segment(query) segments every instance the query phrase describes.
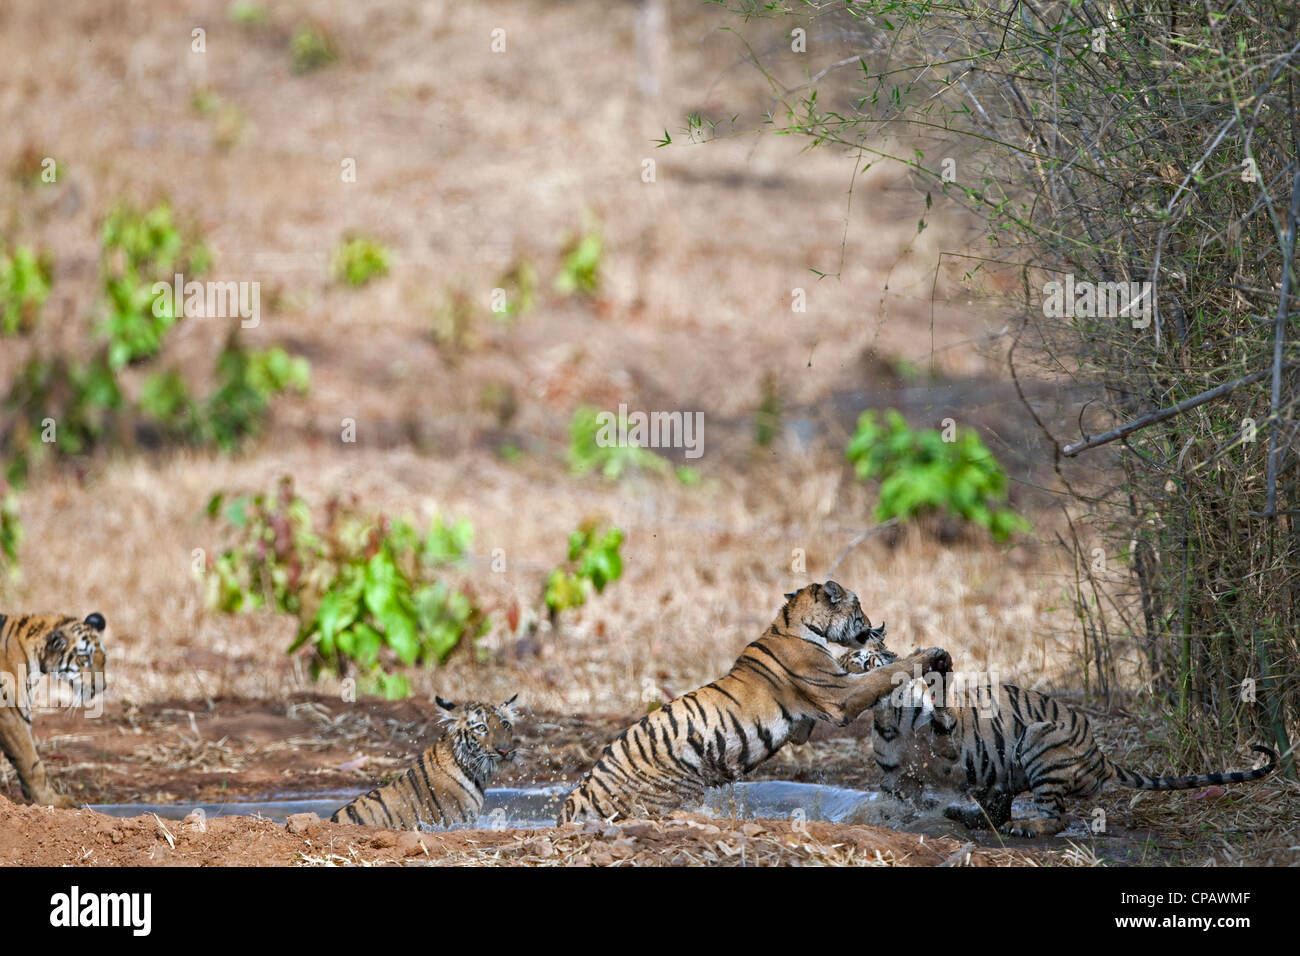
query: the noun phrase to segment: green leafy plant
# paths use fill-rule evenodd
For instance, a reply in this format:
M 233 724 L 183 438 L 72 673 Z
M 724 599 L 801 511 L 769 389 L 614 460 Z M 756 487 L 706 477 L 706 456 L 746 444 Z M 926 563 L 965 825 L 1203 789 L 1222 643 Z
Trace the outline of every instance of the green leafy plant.
M 0 445 L 6 456 L 6 479 L 17 486 L 25 482 L 31 465 L 50 454 L 73 455 L 84 453 L 113 431 L 124 402 L 114 370 L 110 368 L 102 352 L 81 365 L 62 356 L 47 357 L 34 355 L 21 367 L 3 401 L 4 410 L 12 415 L 0 438 Z
M 765 448 L 770 446 L 780 432 L 782 425 L 782 400 L 775 375 L 769 372 L 763 377 L 759 406 L 755 415 L 755 440 L 758 445 Z
M 458 645 L 470 644 L 487 631 L 490 621 L 467 589 L 453 587 L 440 577 L 441 570 L 464 561 L 472 543 L 473 527 L 465 520 L 448 523 L 436 517 L 422 535 L 407 521 L 359 514 L 354 505 L 333 498 L 327 505 L 325 519 L 317 525 L 306 502 L 294 492 L 291 479 L 285 477 L 275 495 L 214 496 L 207 507 L 210 518 L 223 517 L 235 541 L 212 562 L 207 582 L 209 604 L 229 613 L 268 607 L 298 617 L 298 633 L 288 652 L 311 648 L 313 677 L 324 671 L 340 674 L 359 673 L 365 690 L 395 698 L 409 694 L 409 683 L 391 668 L 444 661 Z
M 503 310 L 494 312 L 499 318 L 515 319 L 532 310 L 536 303 L 537 274 L 531 263 L 526 259 L 519 257 L 506 273 L 499 277 L 497 285 L 505 294 Z
M 107 315 L 99 330 L 108 339 L 108 362 L 115 369 L 154 356 L 160 350 L 163 338 L 177 320 L 174 301 L 160 299 L 152 289 L 157 282 L 172 283 L 175 273 L 184 274 L 189 281 L 206 272 L 210 264 L 209 253 L 201 240 L 184 234 L 175 224 L 170 206 L 165 202 L 143 212 L 128 204 L 119 205 L 107 216 L 101 229 L 101 263 Z
M 16 496 L 5 483 L 0 482 L 0 577 L 12 577 L 17 573 L 18 552 L 23 536 Z
M 627 471 L 636 469 L 660 473 L 668 471 L 670 467 L 668 460 L 638 445 L 609 442 L 602 444 L 600 438 L 602 430 L 601 412 L 593 407 L 583 406 L 575 411 L 570 423 L 570 441 L 568 457 L 570 467 L 574 474 L 583 474 L 597 469 L 604 478 L 613 481 L 620 479 Z
M 28 331 L 35 327 L 39 313 L 50 292 L 52 280 L 52 268 L 48 257 L 36 254 L 27 246 L 18 246 L 9 254 L 0 249 L 0 333 L 11 335 Z
M 561 270 L 554 282 L 554 289 L 564 295 L 583 294 L 590 295 L 598 289 L 601 281 L 600 270 L 603 253 L 603 240 L 600 233 L 590 228 L 587 233 L 574 239 L 565 250 Z
M 336 62 L 339 56 L 337 45 L 329 31 L 317 25 L 307 24 L 296 29 L 290 40 L 291 71 L 300 75 L 314 71 Z
M 623 532 L 616 527 L 605 527 L 589 520 L 571 534 L 566 562 L 553 570 L 547 578 L 544 594 L 544 601 L 553 622 L 561 611 L 584 604 L 592 590 L 601 594 L 606 586 L 620 577 L 622 573 L 620 547 L 624 537 Z
M 982 526 L 998 541 L 1005 541 L 1012 533 L 1029 529 L 1028 523 L 1014 511 L 998 506 L 1007 499 L 1007 480 L 1004 470 L 974 430 L 956 430 L 953 441 L 944 441 L 943 433 L 935 429 L 913 430 L 896 410 L 888 410 L 882 423 L 874 410 L 862 412 L 855 431 L 846 448 L 846 458 L 853 463 L 858 478 L 880 480 L 879 498 L 875 516 L 878 522 L 895 518 L 905 521 L 929 512 L 952 515 Z
M 333 263 L 333 270 L 336 281 L 342 282 L 355 287 L 363 286 L 374 279 L 387 275 L 390 265 L 388 250 L 380 243 L 368 237 L 354 236 L 346 238 L 342 245 L 336 250 Z

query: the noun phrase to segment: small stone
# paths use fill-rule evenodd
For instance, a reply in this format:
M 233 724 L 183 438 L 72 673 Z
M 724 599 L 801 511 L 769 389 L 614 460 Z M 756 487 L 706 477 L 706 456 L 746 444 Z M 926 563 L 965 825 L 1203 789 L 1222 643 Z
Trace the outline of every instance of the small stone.
M 114 844 L 120 844 L 124 839 L 124 835 L 121 829 L 113 829 L 109 835 L 110 841 Z
M 631 839 L 638 839 L 655 833 L 656 829 L 653 824 L 646 822 L 637 822 L 621 826 L 622 835 Z
M 369 844 L 373 847 L 381 849 L 394 848 L 397 844 L 397 836 L 391 832 L 385 831 L 375 835 L 371 840 Z
M 741 828 L 741 832 L 747 837 L 754 837 L 764 832 L 763 828 L 759 825 L 752 822 L 747 822 Z
M 314 825 L 320 822 L 320 816 L 313 812 L 291 814 L 287 817 L 285 823 L 287 830 L 291 833 L 298 835 L 304 834 Z

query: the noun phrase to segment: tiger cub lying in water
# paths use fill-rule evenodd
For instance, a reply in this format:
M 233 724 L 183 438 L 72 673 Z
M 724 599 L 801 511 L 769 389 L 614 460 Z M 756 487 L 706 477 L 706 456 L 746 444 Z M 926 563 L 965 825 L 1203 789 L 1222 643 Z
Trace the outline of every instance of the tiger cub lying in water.
M 517 718 L 514 710 L 515 696 L 498 706 L 476 702 L 466 703 L 456 714 L 457 705 L 435 696 L 436 703 L 450 726 L 444 737 L 426 749 L 410 769 L 393 781 L 363 794 L 330 816 L 332 822 L 415 830 L 428 826 L 464 823 L 476 819 L 483 806 L 485 787 L 502 762 L 515 758 L 512 724 Z
M 772 624 L 759 639 L 748 645 L 726 675 L 655 710 L 615 738 L 563 804 L 558 822 L 654 816 L 700 802 L 706 788 L 734 782 L 771 756 L 787 742 L 804 743 L 818 718 L 844 726 L 892 689 L 894 672 L 946 670 L 951 662 L 939 647 L 920 651 L 895 666 L 885 666 L 868 674 L 847 672 L 838 660 L 845 649 L 862 650 L 868 657 L 876 645 L 883 647 L 884 626 L 874 627 L 863 614 L 856 595 L 831 580 L 791 593 Z
M 971 829 L 990 827 L 1012 836 L 1039 837 L 1059 833 L 1066 825 L 1065 798 L 1089 797 L 1112 784 L 1140 790 L 1174 790 L 1255 780 L 1270 774 L 1278 762 L 1277 753 L 1264 746 L 1251 748 L 1270 757 L 1267 766 L 1248 771 L 1177 776 L 1151 776 L 1116 765 L 1097 746 L 1087 717 L 1042 693 L 1004 683 L 995 689 L 985 684 L 969 694 L 980 706 L 935 706 L 922 690 L 900 686 L 899 691 L 883 698 L 874 706 L 872 741 L 875 760 L 885 777 L 883 789 L 910 802 L 919 803 L 925 782 L 971 796 L 979 806 L 950 805 L 943 814 Z M 843 660 L 848 670 L 864 671 L 897 658 L 891 652 L 878 650 L 873 657 L 851 651 Z M 1013 820 L 1011 812 L 1014 795 L 1030 791 L 1037 816 Z

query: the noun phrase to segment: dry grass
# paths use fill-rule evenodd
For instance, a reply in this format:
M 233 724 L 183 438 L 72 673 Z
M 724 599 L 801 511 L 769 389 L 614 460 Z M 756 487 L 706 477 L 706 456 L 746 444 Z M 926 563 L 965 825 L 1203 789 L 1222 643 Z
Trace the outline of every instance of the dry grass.
M 285 472 L 311 502 L 352 491 L 369 507 L 425 519 L 437 511 L 472 520 L 476 559 L 466 575 L 490 610 L 537 605 L 545 572 L 562 558 L 568 531 L 595 514 L 626 529 L 625 576 L 590 606 L 523 648 L 496 617 L 483 662 L 458 652 L 443 668 L 411 673 L 417 694 L 501 700 L 518 691 L 532 710 L 641 713 L 648 694 L 678 695 L 721 673 L 774 615 L 782 592 L 819 577 L 870 519 L 872 496 L 844 469 L 842 397 L 899 392 L 887 364 L 896 357 L 954 380 L 1000 379 L 1000 367 L 978 346 L 1003 326 L 945 266 L 930 302 L 937 251 L 966 248 L 971 224 L 935 211 L 917 236 L 922 200 L 884 164 L 858 176 L 845 248 L 840 245 L 852 159 L 762 138 L 655 151 L 651 142 L 692 110 L 754 122 L 766 101 L 719 17 L 686 3 L 672 4 L 674 58 L 659 101 L 641 101 L 632 71 L 633 4 L 526 2 L 452 8 L 395 2 L 276 4 L 270 28 L 247 33 L 226 21 L 226 0 L 204 0 L 182 11 L 161 0 L 49 4 L 18 0 L 0 8 L 0 110 L 12 120 L 0 145 L 0 170 L 10 170 L 24 151 L 59 159 L 59 185 L 33 192 L 0 177 L 6 235 L 53 250 L 58 274 L 41 333 L 0 353 L 0 381 L 34 348 L 85 349 L 84 319 L 95 311 L 98 221 L 117 199 L 165 197 L 202 227 L 217 257 L 213 278 L 262 281 L 264 318 L 251 341 L 283 344 L 313 361 L 311 396 L 279 405 L 266 437 L 235 458 L 192 452 L 99 456 L 41 476 L 23 495 L 22 582 L 3 591 L 5 608 L 99 610 L 107 617 L 110 695 L 129 710 L 154 702 L 236 696 L 282 701 L 303 690 L 338 691 L 284 655 L 295 624 L 275 615 L 222 616 L 204 608 L 192 551 L 222 546 L 200 511 L 216 490 L 266 490 Z M 918 530 L 861 544 L 836 571 L 899 648 L 940 643 L 968 670 L 995 670 L 1003 678 L 1068 687 L 1077 671 L 1075 632 L 1053 539 L 1060 518 L 1018 487 L 1037 530 L 1009 549 L 973 537 L 945 544 Z M 562 457 L 569 415 L 579 403 L 706 412 L 703 486 L 639 476 L 615 486 L 569 476 Z M 480 318 L 459 348 L 437 343 L 431 329 L 437 305 L 460 290 L 479 303 L 518 256 L 535 263 L 544 283 L 539 308 L 511 327 Z M 769 837 L 681 844 L 681 863 L 896 864 L 888 852 L 813 842 L 794 848 Z M 558 299 L 546 291 L 564 242 L 594 212 L 606 238 L 605 284 L 594 303 Z M 465 850 L 453 862 L 637 862 L 582 832 Z M 329 282 L 328 254 L 348 230 L 376 235 L 394 254 L 390 277 L 353 291 Z M 185 773 L 238 771 L 241 757 L 224 742 L 179 732 L 141 759 Z M 285 40 L 292 25 L 311 17 L 342 38 L 341 62 L 306 76 L 291 76 Z M 312 733 L 274 745 L 304 749 L 359 740 L 376 732 L 364 712 L 315 712 Z M 227 330 L 219 321 L 189 321 L 176 331 L 167 358 L 198 376 Z M 751 421 L 767 374 L 778 378 L 792 426 L 770 451 L 754 450 Z M 856 743 L 836 738 L 781 753 L 772 773 L 806 777 Z M 1000 426 L 1012 415 L 1006 393 L 969 413 Z M 191 108 L 197 90 L 214 92 L 228 108 L 219 122 Z M 482 401 L 488 389 L 508 391 L 515 410 L 504 421 Z M 302 854 L 302 864 L 365 863 L 357 853 Z M 199 60 L 187 50 L 195 21 L 207 26 L 209 54 Z M 486 52 L 495 25 L 509 29 L 509 54 Z M 359 183 L 339 182 L 340 158 L 357 158 Z M 493 450 L 505 440 L 521 446 L 524 459 L 509 464 Z M 339 442 L 341 419 L 358 421 L 358 444 Z M 508 570 L 491 574 L 485 556 L 504 547 Z M 790 312 L 792 288 L 808 290 L 808 313 Z M 405 747 L 420 733 L 415 725 L 387 729 Z M 642 158 L 658 161 L 655 184 L 640 181 Z M 979 851 L 987 861 L 1012 862 L 1013 851 Z M 791 571 L 794 549 L 806 551 L 806 574 Z M 810 267 L 842 277 L 817 281 Z

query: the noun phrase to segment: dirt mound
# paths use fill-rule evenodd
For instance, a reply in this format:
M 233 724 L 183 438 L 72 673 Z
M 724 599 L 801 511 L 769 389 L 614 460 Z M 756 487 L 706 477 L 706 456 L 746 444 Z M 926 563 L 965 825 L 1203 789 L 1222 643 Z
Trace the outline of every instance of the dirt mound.
M 783 820 L 735 821 L 682 813 L 662 821 L 524 830 L 464 830 L 430 833 L 401 832 L 329 823 L 309 814 L 291 816 L 285 824 L 250 817 L 204 819 L 194 813 L 184 821 L 165 821 L 151 815 L 119 820 L 88 810 L 64 810 L 16 805 L 0 796 L 0 865 L 190 866 L 389 865 L 687 865 L 1008 865 L 1063 860 L 1057 853 L 980 849 L 948 839 L 933 839 L 881 829 L 814 822 L 796 824 Z

